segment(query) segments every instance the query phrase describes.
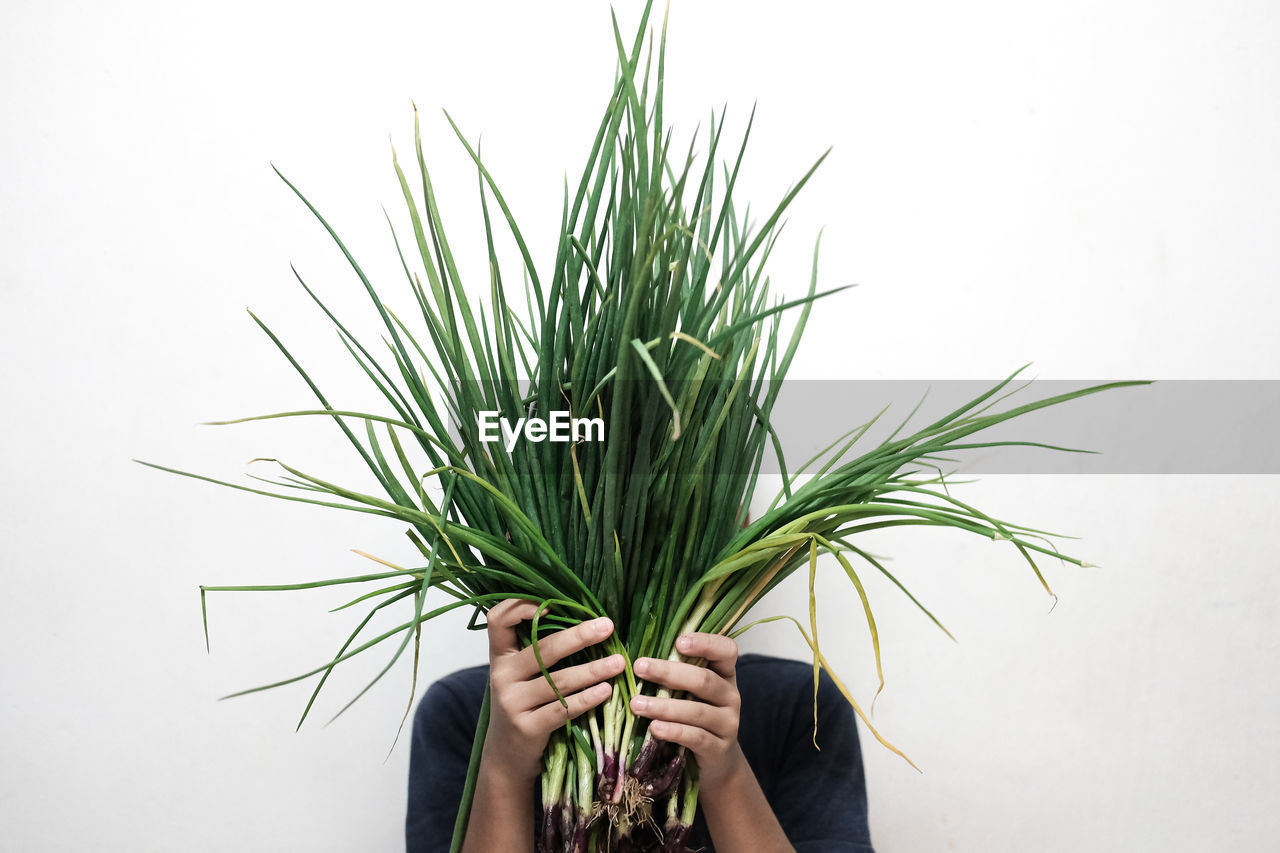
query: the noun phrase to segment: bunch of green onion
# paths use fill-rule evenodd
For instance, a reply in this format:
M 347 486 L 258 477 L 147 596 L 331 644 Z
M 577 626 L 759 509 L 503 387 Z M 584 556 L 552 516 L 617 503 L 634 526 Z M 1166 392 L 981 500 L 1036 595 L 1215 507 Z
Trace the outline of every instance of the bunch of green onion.
M 1109 383 L 996 411 L 1016 373 L 976 399 L 903 437 L 903 428 L 855 458 L 851 452 L 872 423 L 858 425 L 790 475 L 770 418 L 814 301 L 833 292 L 817 289 L 817 246 L 807 295 L 790 301 L 771 299 L 763 270 L 779 232 L 780 217 L 823 160 L 806 171 L 756 231 L 732 200 L 748 133 L 717 179 L 723 120 L 711 124 L 700 171 L 693 147 L 680 158 L 663 123 L 664 24 L 656 58 L 643 48 L 649 5 L 629 50 L 614 23 L 619 75 L 575 192 L 566 185 L 553 268 L 539 272 L 508 205 L 476 151 L 448 119 L 476 165 L 489 255 L 488 304 L 472 303 L 444 231 L 414 119 L 420 187 L 394 162 L 413 232 L 407 241 L 392 233 L 417 316 L 403 319 L 391 310 L 328 222 L 286 178 L 345 255 L 386 329 L 386 352 L 372 353 L 298 277 L 389 407 L 382 415 L 335 408 L 266 324 L 253 317 L 300 374 L 320 402 L 319 408 L 240 419 L 330 416 L 366 463 L 382 492 L 366 495 L 288 466 L 272 492 L 160 466 L 153 467 L 264 495 L 387 517 L 405 525 L 425 564 L 303 584 L 200 588 L 210 590 L 298 589 L 340 584 L 379 584 L 350 604 L 376 602 L 335 656 L 312 671 L 244 694 L 319 676 L 303 720 L 333 667 L 392 638 L 401 638 L 380 679 L 413 643 L 416 658 L 422 623 L 459 607 L 481 613 L 505 598 L 523 598 L 543 605 L 523 642 L 598 616 L 609 616 L 617 628 L 606 643 L 562 663 L 622 652 L 628 662 L 607 703 L 567 723 L 547 745 L 542 785 L 541 851 L 684 850 L 699 795 L 696 765 L 684 748 L 656 740 L 629 710 L 633 695 L 663 693 L 637 679 L 629 662 L 641 656 L 677 659 L 675 637 L 691 630 L 738 636 L 754 603 L 803 565 L 810 572 L 810 630 L 793 619 L 813 651 L 815 691 L 820 667 L 830 669 L 817 644 L 811 586 L 820 554 L 831 554 L 860 596 L 880 673 L 879 637 L 859 571 L 878 571 L 909 595 L 878 559 L 853 542 L 859 532 L 905 525 L 945 526 L 1012 543 L 1044 584 L 1031 552 L 1067 559 L 1033 529 L 1002 522 L 952 497 L 937 463 L 946 453 L 1013 442 L 975 442 L 969 436 L 1020 414 L 1128 383 Z M 479 416 L 493 411 L 510 420 L 556 411 L 605 420 L 604 441 L 495 443 L 482 440 Z M 782 468 L 784 488 L 766 511 L 748 522 L 745 516 L 762 463 L 773 452 Z M 520 299 L 514 300 L 495 247 L 495 229 L 508 231 L 522 259 Z M 461 846 L 488 716 L 486 694 L 453 845 Z M 393 629 L 367 639 L 362 633 L 376 613 L 403 601 L 411 616 Z M 843 684 L 834 680 L 872 733 L 889 748 Z M 794 319 L 789 336 L 780 334 L 783 315 Z

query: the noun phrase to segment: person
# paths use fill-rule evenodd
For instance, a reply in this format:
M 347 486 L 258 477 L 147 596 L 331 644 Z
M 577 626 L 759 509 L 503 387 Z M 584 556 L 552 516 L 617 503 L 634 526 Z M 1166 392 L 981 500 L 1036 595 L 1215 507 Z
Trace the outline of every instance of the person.
M 824 671 L 818 684 L 816 746 L 812 664 L 755 654 L 740 655 L 735 641 L 722 635 L 692 632 L 676 639 L 680 654 L 707 659 L 706 668 L 679 661 L 640 658 L 632 663 L 638 679 L 688 693 L 689 699 L 633 698 L 632 712 L 648 719 L 654 738 L 685 745 L 697 760 L 700 783 L 698 810 L 688 843 L 691 849 L 727 853 L 871 853 L 865 781 L 853 710 Z M 535 603 L 507 599 L 488 611 L 489 664 L 463 669 L 436 682 L 425 694 L 414 715 L 405 838 L 408 853 L 448 852 L 467 771 L 486 680 L 491 686 L 491 709 L 463 853 L 533 853 L 539 823 L 535 812 L 542 753 L 550 734 L 572 718 L 603 703 L 611 694 L 610 680 L 625 669 L 620 654 L 553 671 L 553 679 L 569 705 L 565 710 L 541 673 L 531 648 L 519 649 L 515 627 L 535 615 Z M 610 636 L 614 625 L 605 617 L 545 636 L 538 648 L 547 667 Z

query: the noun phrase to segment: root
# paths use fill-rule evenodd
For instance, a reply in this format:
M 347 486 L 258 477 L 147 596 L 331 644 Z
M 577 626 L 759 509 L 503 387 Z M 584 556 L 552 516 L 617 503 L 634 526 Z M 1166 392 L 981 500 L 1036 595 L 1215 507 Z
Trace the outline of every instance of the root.
M 627 814 L 633 817 L 633 823 L 648 823 L 658 828 L 657 824 L 652 815 L 653 798 L 643 793 L 643 783 L 631 777 L 627 777 L 624 783 L 621 803 L 620 804 Z
M 654 799 L 643 792 L 644 785 L 632 777 L 625 775 L 620 799 L 616 802 L 593 802 L 590 813 L 590 824 L 602 818 L 607 821 L 611 836 L 630 834 L 635 826 L 647 825 L 660 833 L 662 829 L 654 817 L 653 810 Z

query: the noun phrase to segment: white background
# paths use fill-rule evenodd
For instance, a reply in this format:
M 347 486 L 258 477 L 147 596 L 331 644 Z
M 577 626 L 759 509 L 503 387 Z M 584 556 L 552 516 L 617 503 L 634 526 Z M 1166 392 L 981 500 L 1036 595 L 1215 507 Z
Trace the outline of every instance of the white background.
M 295 420 L 216 428 L 198 422 L 311 406 L 307 389 L 242 308 L 249 307 L 276 331 L 333 398 L 355 407 L 371 398 L 331 328 L 291 277 L 290 261 L 340 314 L 374 329 L 366 300 L 324 233 L 268 166 L 271 160 L 319 204 L 386 292 L 405 298 L 380 203 L 403 225 L 387 137 L 409 161 L 415 100 L 445 219 L 472 281 L 485 287 L 474 173 L 440 111 L 446 107 L 482 150 L 544 264 L 549 260 L 565 172 L 575 181 L 612 80 L 613 42 L 605 3 L 7 3 L 0 35 L 0 462 L 0 824 L 5 850 L 395 850 L 401 846 L 408 744 L 387 753 L 410 692 L 404 663 L 332 727 L 321 726 L 382 662 L 336 674 L 312 721 L 294 734 L 307 685 L 219 703 L 220 695 L 323 662 L 356 621 L 335 593 L 212 595 L 212 656 L 203 651 L 197 584 L 288 582 L 369 570 L 349 547 L 409 560 L 405 538 L 384 521 L 261 498 L 143 468 L 132 457 L 242 482 L 250 457 L 274 456 L 337 481 L 359 483 L 358 461 L 331 424 Z M 834 151 L 798 201 L 770 269 L 783 291 L 804 286 L 816 230 L 824 225 L 823 282 L 861 284 L 816 311 L 793 375 L 816 378 L 998 378 L 1028 360 L 1045 379 L 1280 378 L 1276 238 L 1280 213 L 1280 15 L 1266 2 L 675 3 L 670 20 L 667 115 L 683 138 L 726 103 L 733 140 L 759 101 L 740 192 L 758 215 L 829 145 Z M 879 619 L 888 683 L 876 706 L 876 725 L 924 769 L 922 776 L 864 735 L 873 837 L 879 851 L 1263 850 L 1280 834 L 1280 781 L 1275 478 L 985 478 L 965 498 L 997 516 L 1082 537 L 1069 551 L 1103 567 L 1043 566 L 1061 600 L 1056 610 L 1012 549 L 952 532 L 884 537 L 870 543 L 961 640 L 953 645 L 885 584 L 867 579 Z M 853 592 L 825 566 L 820 583 L 823 646 L 862 701 L 875 692 L 869 645 Z M 484 658 L 483 638 L 454 617 L 429 627 L 418 685 Z M 805 657 L 785 626 L 769 625 L 743 639 L 744 648 Z M 804 583 L 797 577 L 757 611 L 804 613 Z M 641 4 L 620 0 L 617 13 L 629 41 Z

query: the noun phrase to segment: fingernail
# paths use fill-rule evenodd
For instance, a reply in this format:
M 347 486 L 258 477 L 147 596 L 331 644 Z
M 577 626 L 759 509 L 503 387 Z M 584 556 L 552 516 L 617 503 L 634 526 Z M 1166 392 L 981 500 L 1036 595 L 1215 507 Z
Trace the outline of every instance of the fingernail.
M 677 647 L 681 652 L 686 652 L 692 649 L 693 645 L 693 639 L 687 635 L 683 635 L 677 639 Z
M 597 696 L 606 697 L 611 693 L 611 685 L 607 682 L 603 682 L 596 685 L 594 691 Z
M 637 696 L 632 698 L 631 706 L 634 711 L 639 712 L 645 711 L 649 706 L 649 698 L 641 696 Z
M 645 658 L 638 658 L 633 664 L 633 669 L 635 673 L 643 675 L 649 670 L 649 659 Z
M 625 661 L 623 656 L 619 654 L 611 656 L 608 660 L 609 668 L 611 669 L 622 670 L 625 666 Z
M 606 633 L 612 628 L 612 621 L 607 617 L 601 617 L 594 620 L 590 623 L 590 628 L 592 632 L 597 634 Z

